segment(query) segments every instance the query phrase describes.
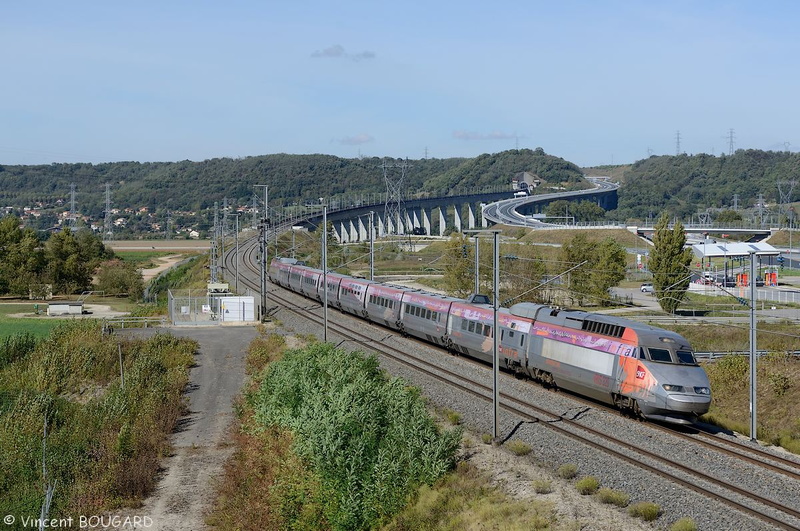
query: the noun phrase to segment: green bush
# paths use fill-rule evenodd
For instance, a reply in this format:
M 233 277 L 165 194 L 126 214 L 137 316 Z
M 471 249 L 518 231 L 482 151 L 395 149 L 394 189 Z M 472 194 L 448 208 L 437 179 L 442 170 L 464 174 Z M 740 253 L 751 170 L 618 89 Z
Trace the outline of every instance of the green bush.
M 598 489 L 600 484 L 598 479 L 592 476 L 588 476 L 581 479 L 576 482 L 576 488 L 579 493 L 583 495 L 587 495 L 594 494 Z
M 491 444 L 493 439 L 492 435 L 487 433 L 483 433 L 481 436 L 481 439 L 484 444 Z
M 597 499 L 603 503 L 610 504 L 620 507 L 626 507 L 630 500 L 630 496 L 626 493 L 608 488 L 601 488 L 597 493 Z
M 462 431 L 458 429 L 440 433 L 427 411 L 417 389 L 408 387 L 402 380 L 387 377 L 379 368 L 377 359 L 357 353 L 348 353 L 329 344 L 318 343 L 301 350 L 287 351 L 282 360 L 270 364 L 259 389 L 249 397 L 255 412 L 255 419 L 264 426 L 279 426 L 291 430 L 295 437 L 294 450 L 301 458 L 306 459 L 320 479 L 324 499 L 323 516 L 333 529 L 367 529 L 383 522 L 405 505 L 408 498 L 420 485 L 430 485 L 453 466 Z
M 531 450 L 530 446 L 523 442 L 517 439 L 510 441 L 507 444 L 508 449 L 516 455 L 519 456 L 523 456 L 529 454 Z
M 571 479 L 577 476 L 577 466 L 574 464 L 564 464 L 559 467 L 557 471 L 558 476 L 564 479 Z
M 640 518 L 645 521 L 653 521 L 658 518 L 661 512 L 660 507 L 655 503 L 643 501 L 644 502 L 639 502 L 628 507 L 628 514 L 631 516 Z
M 678 520 L 670 527 L 670 531 L 697 531 L 698 527 L 696 523 L 690 518 L 686 517 Z

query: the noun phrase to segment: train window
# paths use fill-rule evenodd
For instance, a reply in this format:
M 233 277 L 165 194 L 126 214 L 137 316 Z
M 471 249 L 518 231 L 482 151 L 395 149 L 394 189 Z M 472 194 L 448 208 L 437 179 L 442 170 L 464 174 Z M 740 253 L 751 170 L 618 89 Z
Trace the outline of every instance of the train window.
M 501 329 L 501 335 L 500 340 L 503 341 L 504 339 L 505 334 L 505 330 L 503 329 Z
M 475 332 L 476 324 L 475 322 L 471 321 L 469 321 L 468 327 L 468 331 L 471 332 Z
M 431 319 L 431 311 L 429 310 L 425 310 L 425 318 L 429 320 Z
M 433 321 L 438 321 L 438 312 L 434 312 L 436 311 L 432 312 L 432 317 L 431 317 Z
M 488 337 L 492 337 L 492 327 L 487 325 L 484 325 L 483 331 L 483 335 Z
M 522 347 L 524 346 L 525 334 L 521 334 L 520 337 L 520 347 Z
M 508 332 L 510 333 L 509 334 L 510 338 L 513 338 L 514 336 L 514 331 L 512 330 Z
M 684 351 L 678 350 L 677 355 L 679 363 L 684 364 L 688 364 L 693 365 L 697 364 L 691 351 Z
M 654 348 L 649 348 L 648 350 L 652 361 L 661 362 L 672 362 L 670 351 L 666 349 Z
M 639 359 L 646 359 L 645 351 L 643 347 L 639 347 L 638 350 L 638 355 Z
M 393 300 L 389 300 L 389 308 L 392 309 L 394 308 L 394 302 Z
M 461 322 L 461 330 L 462 330 L 466 331 L 467 329 L 468 321 L 462 319 Z

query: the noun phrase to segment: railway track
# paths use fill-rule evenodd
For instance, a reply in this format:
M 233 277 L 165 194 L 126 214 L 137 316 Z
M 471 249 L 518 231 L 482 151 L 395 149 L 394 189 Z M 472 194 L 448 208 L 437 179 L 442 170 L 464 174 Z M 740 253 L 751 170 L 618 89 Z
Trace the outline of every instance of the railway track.
M 800 511 L 795 506 L 778 501 L 769 495 L 770 486 L 751 485 L 745 488 L 683 463 L 668 452 L 649 450 L 615 434 L 584 425 L 579 415 L 574 418 L 540 407 L 523 395 L 502 392 L 500 408 L 525 422 L 534 423 L 567 438 L 696 493 L 707 499 L 712 499 L 738 512 L 758 519 L 778 529 L 800 530 Z M 492 388 L 413 354 L 409 350 L 393 346 L 386 340 L 400 334 L 336 311 L 329 314 L 328 327 L 330 333 L 383 356 L 475 399 L 492 403 Z M 800 464 L 795 460 L 781 457 L 755 447 L 721 439 L 707 433 L 690 434 L 655 424 L 648 424 L 649 428 L 679 440 L 685 445 L 692 445 L 716 459 L 726 459 L 735 463 L 783 476 L 790 481 L 800 480 Z M 323 326 L 321 305 L 270 283 L 269 304 L 277 304 L 283 309 L 318 325 Z M 257 243 L 251 240 L 240 246 L 240 283 L 258 293 L 260 269 L 256 265 Z M 579 401 L 595 408 L 609 410 L 599 404 L 575 397 Z M 234 270 L 230 254 L 225 256 L 226 263 Z M 425 344 L 430 350 L 440 352 L 437 348 Z M 417 344 L 424 344 L 416 340 L 410 340 Z

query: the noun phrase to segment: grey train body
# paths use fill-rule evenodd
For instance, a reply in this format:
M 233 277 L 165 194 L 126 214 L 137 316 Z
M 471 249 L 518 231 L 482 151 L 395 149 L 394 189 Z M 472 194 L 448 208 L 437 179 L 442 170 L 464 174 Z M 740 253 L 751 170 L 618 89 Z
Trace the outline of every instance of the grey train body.
M 577 311 L 571 311 L 530 303 L 521 303 L 498 310 L 498 357 L 502 367 L 550 386 L 561 388 L 610 404 L 641 418 L 689 425 L 709 409 L 711 398 L 708 378 L 704 370 L 696 364 L 689 342 L 679 334 L 623 318 Z M 492 362 L 494 328 L 493 309 L 484 295 L 465 300 L 439 295 L 421 290 L 381 283 L 330 272 L 327 276 L 327 301 L 329 306 L 448 349 L 452 353 L 465 355 L 487 362 Z M 323 302 L 323 272 L 293 260 L 277 258 L 269 266 L 269 277 L 272 282 L 309 298 Z

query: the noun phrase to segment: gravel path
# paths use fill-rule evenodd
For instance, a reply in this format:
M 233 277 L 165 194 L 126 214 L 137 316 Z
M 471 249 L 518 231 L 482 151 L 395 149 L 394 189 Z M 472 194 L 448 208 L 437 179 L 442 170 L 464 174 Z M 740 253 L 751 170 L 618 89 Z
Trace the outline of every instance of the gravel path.
M 244 378 L 244 361 L 246 348 L 256 335 L 254 327 L 216 327 L 171 328 L 168 332 L 176 336 L 193 338 L 201 344 L 190 373 L 190 381 L 187 391 L 189 414 L 182 418 L 173 439 L 173 453 L 163 463 L 163 473 L 153 494 L 144 501 L 142 507 L 134 510 L 126 510 L 122 516 L 137 515 L 151 518 L 152 525 L 137 527 L 151 531 L 197 531 L 205 529 L 204 517 L 214 498 L 214 480 L 221 475 L 225 461 L 232 455 L 234 448 L 227 444 L 227 431 L 235 417 L 233 411 L 233 399 L 239 394 Z M 150 335 L 165 330 L 151 329 L 127 329 L 123 333 L 137 336 Z M 132 529 L 128 526 L 119 529 Z

